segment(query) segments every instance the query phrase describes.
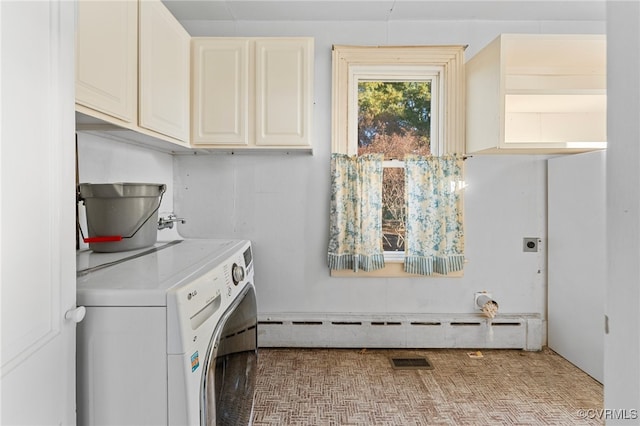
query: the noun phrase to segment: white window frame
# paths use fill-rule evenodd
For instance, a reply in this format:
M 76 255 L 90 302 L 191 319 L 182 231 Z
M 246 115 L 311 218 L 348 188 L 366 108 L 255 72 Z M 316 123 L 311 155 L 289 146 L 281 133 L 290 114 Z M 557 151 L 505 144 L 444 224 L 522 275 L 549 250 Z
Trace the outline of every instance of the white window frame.
M 357 155 L 357 79 L 382 75 L 389 79 L 390 71 L 396 71 L 401 76 L 406 73 L 407 77 L 419 79 L 421 71 L 437 76 L 438 103 L 441 127 L 435 152 L 439 155 L 450 153 L 465 154 L 465 113 L 464 90 L 465 86 L 464 67 L 464 46 L 377 46 L 373 47 L 361 46 L 334 46 L 332 54 L 333 58 L 332 93 L 332 152 Z
M 424 66 L 402 66 L 392 65 L 388 66 L 370 65 L 361 65 L 350 67 L 348 88 L 349 92 L 347 101 L 349 104 L 347 114 L 347 119 L 349 128 L 348 143 L 348 155 L 356 155 L 358 148 L 358 87 L 360 82 L 376 81 L 391 82 L 413 81 L 426 82 L 431 81 L 431 127 L 430 132 L 431 150 L 434 155 L 439 155 L 443 152 L 444 128 L 440 116 L 443 109 L 443 101 L 440 95 L 443 90 L 441 78 L 442 67 Z
M 465 154 L 465 108 L 464 46 L 404 46 L 400 47 L 386 46 L 367 47 L 363 46 L 334 46 L 332 54 L 333 63 L 332 100 L 332 152 L 357 156 L 358 146 L 358 82 L 363 81 L 432 81 L 432 101 L 431 152 L 435 155 L 454 153 Z M 331 271 L 331 276 L 353 276 L 394 277 L 411 276 L 403 271 L 404 252 L 385 252 L 385 268 L 371 272 Z M 403 162 L 397 161 L 389 162 L 385 161 L 384 167 L 404 167 Z M 461 276 L 461 273 L 447 276 Z

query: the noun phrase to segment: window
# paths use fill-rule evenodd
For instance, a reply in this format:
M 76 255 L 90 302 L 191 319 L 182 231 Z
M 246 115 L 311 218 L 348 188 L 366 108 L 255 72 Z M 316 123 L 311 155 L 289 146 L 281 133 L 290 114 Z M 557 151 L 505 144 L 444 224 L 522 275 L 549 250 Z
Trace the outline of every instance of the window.
M 371 273 L 376 276 L 402 276 L 402 269 L 389 264 L 401 263 L 404 257 L 406 221 L 404 179 L 404 158 L 405 154 L 436 155 L 452 153 L 464 154 L 464 101 L 463 46 L 369 47 L 333 46 L 333 91 L 332 152 L 359 156 L 370 153 L 383 153 L 382 204 L 382 242 L 386 264 L 385 270 Z
M 432 108 L 432 112 L 438 114 L 441 118 L 438 129 L 437 154 L 456 153 L 464 153 L 464 118 L 464 46 L 436 46 L 382 47 L 333 46 L 332 152 L 357 155 L 357 101 L 357 87 L 360 80 L 419 81 L 428 78 L 437 78 L 437 84 L 432 84 L 432 89 L 439 90 L 436 108 Z
M 358 156 L 373 153 L 384 153 L 382 188 L 382 243 L 386 260 L 402 260 L 405 248 L 406 212 L 404 183 L 405 179 L 404 160 L 406 154 L 428 155 L 438 153 L 438 110 L 431 105 L 438 105 L 438 76 L 432 69 L 410 70 L 400 68 L 388 70 L 388 74 L 370 75 L 363 74 L 355 76 L 357 83 L 352 85 L 357 91 L 357 130 Z

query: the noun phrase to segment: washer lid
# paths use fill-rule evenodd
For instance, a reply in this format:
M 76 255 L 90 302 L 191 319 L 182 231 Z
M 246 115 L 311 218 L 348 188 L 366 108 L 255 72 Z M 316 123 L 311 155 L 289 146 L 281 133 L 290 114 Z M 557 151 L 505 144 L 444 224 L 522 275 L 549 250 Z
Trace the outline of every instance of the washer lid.
M 176 286 L 187 284 L 209 270 L 219 265 L 249 242 L 242 240 L 187 239 L 172 245 L 156 244 L 156 251 L 87 273 L 77 277 L 77 305 L 92 306 L 167 306 L 167 291 Z M 146 251 L 134 252 L 124 252 L 117 255 L 120 259 L 115 259 L 113 253 L 94 253 L 88 250 L 78 253 L 78 264 L 97 266 L 134 255 Z

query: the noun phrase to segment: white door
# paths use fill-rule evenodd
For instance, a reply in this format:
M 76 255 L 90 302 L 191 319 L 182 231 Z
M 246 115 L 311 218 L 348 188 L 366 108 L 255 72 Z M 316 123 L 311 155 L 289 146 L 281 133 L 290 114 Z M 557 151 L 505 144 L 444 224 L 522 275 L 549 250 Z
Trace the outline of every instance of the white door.
M 605 195 L 605 151 L 557 157 L 548 160 L 548 344 L 550 348 L 602 383 L 604 374 L 604 305 L 606 276 Z
M 75 425 L 75 322 L 65 319 L 65 312 L 75 308 L 74 90 L 73 52 L 74 48 L 74 2 L 62 0 L 45 1 L 0 1 L 0 8 L 0 100 L 0 238 L 1 343 L 0 368 L 1 403 L 0 421 L 1 425 Z

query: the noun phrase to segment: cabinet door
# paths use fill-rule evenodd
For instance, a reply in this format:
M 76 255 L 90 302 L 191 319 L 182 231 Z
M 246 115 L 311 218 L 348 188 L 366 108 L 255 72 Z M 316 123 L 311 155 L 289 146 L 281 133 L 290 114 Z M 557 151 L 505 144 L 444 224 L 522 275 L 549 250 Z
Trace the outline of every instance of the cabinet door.
M 250 43 L 248 39 L 202 38 L 193 40 L 192 54 L 193 60 L 193 82 L 192 107 L 193 113 L 192 144 L 246 145 L 249 143 L 249 117 L 248 104 L 249 82 L 249 49 Z
M 189 98 L 190 36 L 159 0 L 140 2 L 140 26 L 139 30 L 140 44 L 140 119 L 139 126 L 177 139 L 185 142 L 189 141 Z
M 555 157 L 548 160 L 547 174 L 548 250 L 548 284 L 547 293 L 548 315 L 548 346 L 601 383 L 604 381 L 604 336 L 603 320 L 605 313 L 605 290 L 607 279 L 606 263 L 601 260 L 606 258 L 606 151 Z
M 138 3 L 129 1 L 78 1 L 77 7 L 76 52 L 76 103 L 126 122 L 135 124 L 137 120 L 137 38 Z
M 256 97 L 255 101 L 256 121 L 255 144 L 259 146 L 303 146 L 310 145 L 312 92 L 313 39 L 297 38 L 295 39 L 258 39 L 255 44 L 255 71 Z

